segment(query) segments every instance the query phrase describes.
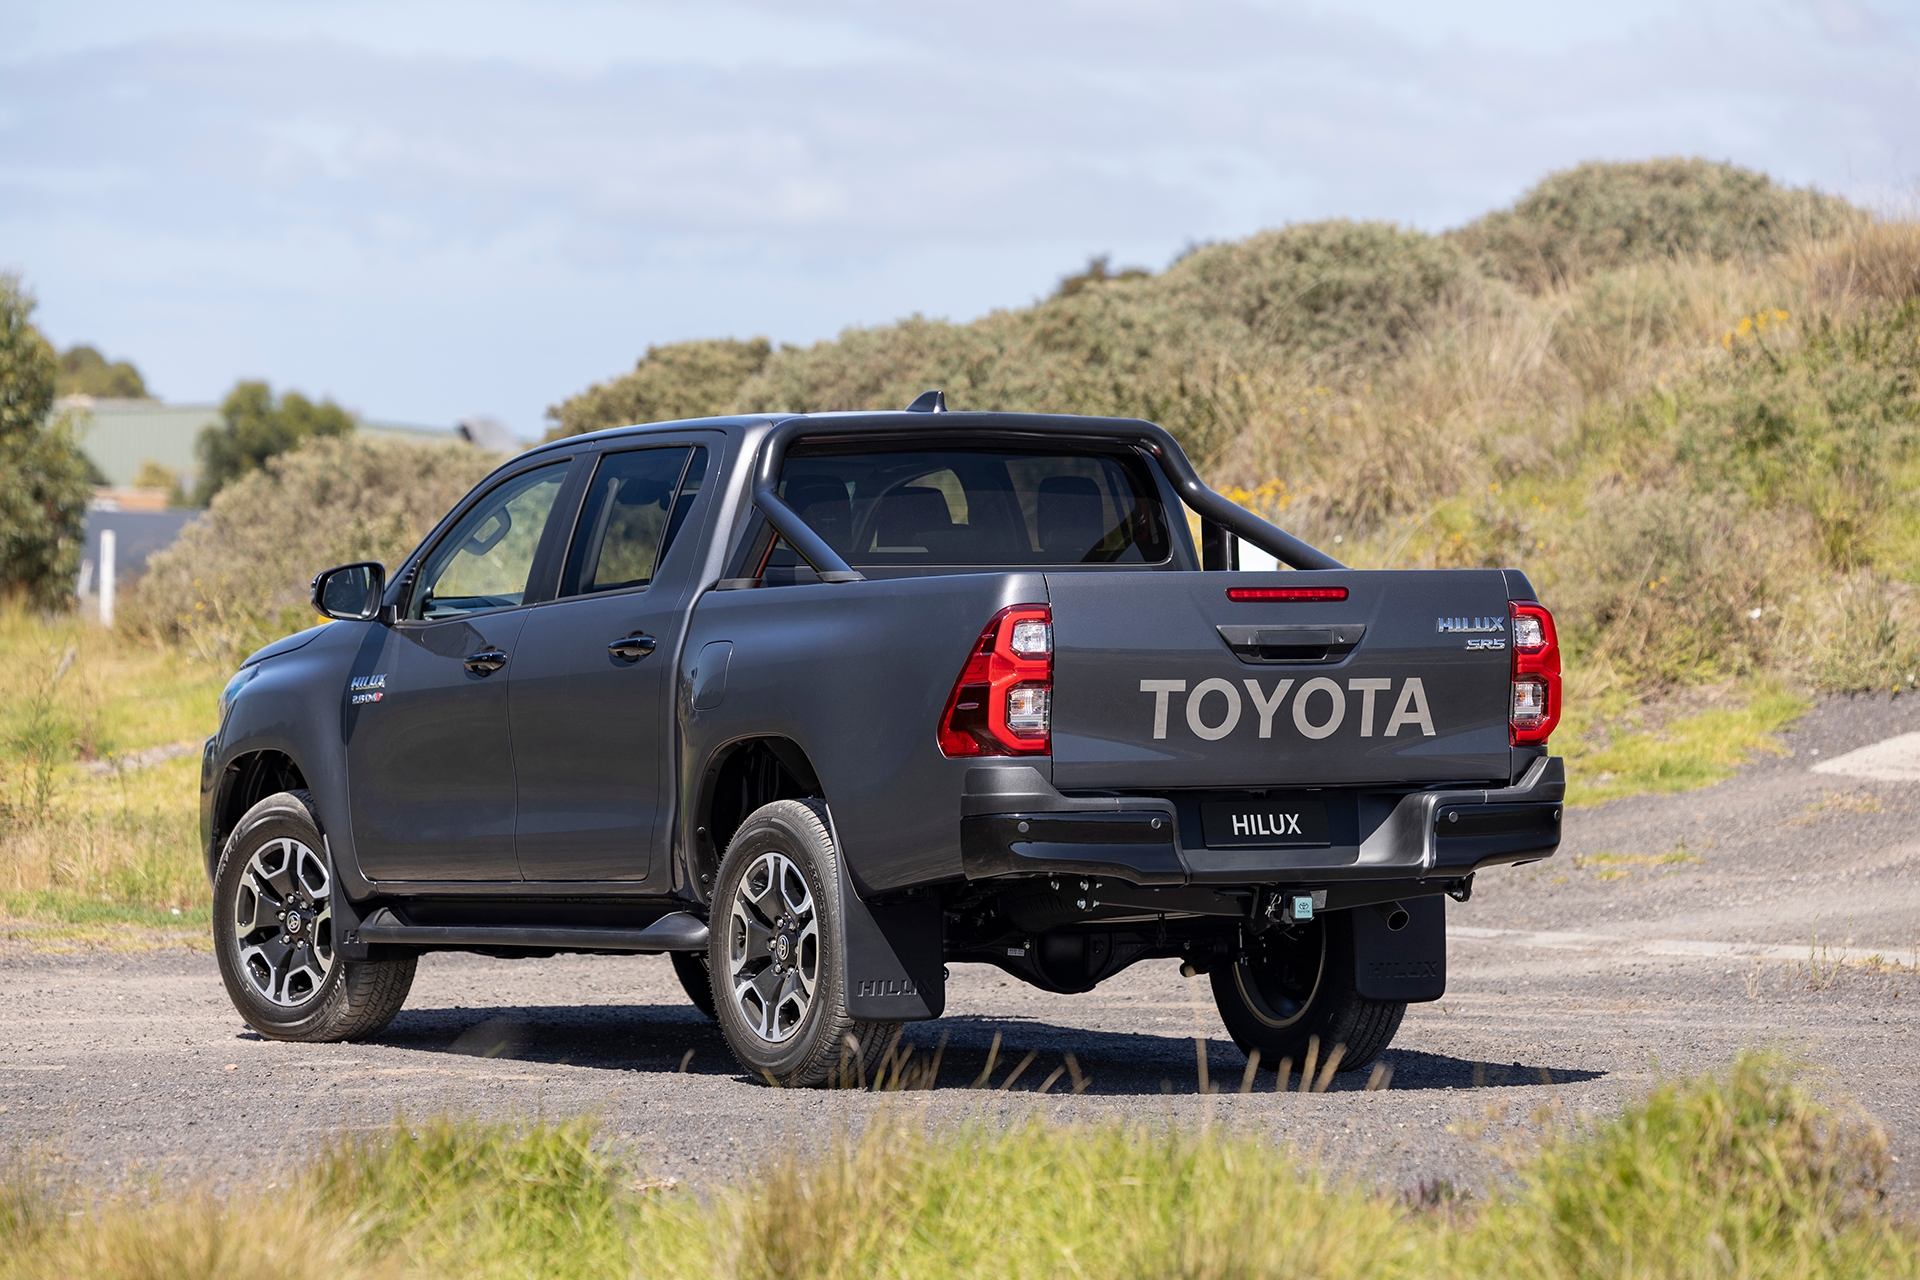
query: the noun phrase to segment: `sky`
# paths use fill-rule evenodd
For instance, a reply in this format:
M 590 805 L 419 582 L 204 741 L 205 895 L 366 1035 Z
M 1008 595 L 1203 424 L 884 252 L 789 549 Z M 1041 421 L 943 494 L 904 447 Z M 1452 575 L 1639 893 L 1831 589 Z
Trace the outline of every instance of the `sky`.
M 1327 216 L 1378 219 L 1439 231 L 1511 202 L 1546 173 L 1586 160 L 1700 154 L 1889 209 L 1910 209 L 1920 184 L 1920 0 L 1612 0 L 1608 5 L 1392 0 L 1356 5 L 1270 0 L 984 0 L 944 5 L 848 0 L 708 4 L 455 0 L 0 0 L 0 269 L 24 274 L 50 339 L 133 360 L 163 399 L 213 402 L 242 377 L 329 397 L 371 419 L 440 425 L 483 412 L 534 438 L 550 404 L 629 368 L 649 344 L 728 335 L 803 344 L 915 313 L 961 320 L 1034 301 L 1095 254 L 1158 270 L 1191 244 Z

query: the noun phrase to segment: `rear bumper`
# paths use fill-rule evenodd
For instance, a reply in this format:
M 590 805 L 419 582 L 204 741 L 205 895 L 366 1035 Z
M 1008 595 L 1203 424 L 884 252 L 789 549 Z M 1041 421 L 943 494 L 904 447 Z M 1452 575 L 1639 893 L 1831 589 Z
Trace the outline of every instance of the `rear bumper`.
M 1153 797 L 1068 797 L 1053 789 L 1035 769 L 1025 766 L 970 769 L 962 803 L 962 867 L 968 881 L 1034 875 L 1098 876 L 1143 886 L 1198 884 L 1324 884 L 1378 880 L 1456 881 L 1488 866 L 1546 858 L 1558 850 L 1565 785 L 1564 763 L 1559 757 L 1541 757 L 1515 786 L 1495 789 L 1438 790 L 1358 800 L 1352 842 L 1312 848 L 1207 848 L 1202 839 L 1195 805 Z

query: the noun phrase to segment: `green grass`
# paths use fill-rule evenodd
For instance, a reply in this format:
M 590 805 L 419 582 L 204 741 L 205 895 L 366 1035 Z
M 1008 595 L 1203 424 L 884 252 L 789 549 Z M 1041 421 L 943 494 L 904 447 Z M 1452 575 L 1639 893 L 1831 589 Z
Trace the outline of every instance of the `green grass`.
M 51 619 L 18 609 L 0 610 L 0 665 L 16 676 L 0 693 L 0 910 L 8 918 L 68 926 L 73 938 L 109 936 L 114 930 L 204 928 L 209 897 L 199 852 L 197 750 L 148 767 L 113 771 L 102 766 L 140 749 L 194 743 L 215 727 L 215 700 L 228 672 L 176 648 L 159 648 L 71 617 Z
M 0 1180 L 0 1277 L 274 1276 L 279 1280 L 384 1276 L 915 1277 L 1540 1277 L 1804 1277 L 1913 1275 L 1920 1262 L 1920 1237 L 1884 1212 L 1880 1198 L 1889 1163 L 1885 1137 L 1852 1106 L 1823 1102 L 1787 1063 L 1750 1053 L 1721 1076 L 1663 1083 L 1609 1122 L 1550 1120 L 1538 1149 L 1515 1156 L 1515 1177 L 1491 1196 L 1398 1197 L 1323 1172 L 1297 1150 L 1213 1126 L 1057 1125 L 1038 1119 L 932 1128 L 905 1105 L 882 1112 L 859 1138 L 842 1137 L 816 1152 L 775 1156 L 730 1183 L 697 1193 L 643 1177 L 583 1119 L 515 1126 L 445 1118 L 334 1142 L 293 1181 L 219 1198 L 197 1187 L 155 1184 L 128 1196 L 64 1184 L 27 1159 Z
M 1557 733 L 1553 746 L 1566 757 L 1569 775 L 1567 803 L 1579 807 L 1631 795 L 1684 791 L 1706 786 L 1732 775 L 1736 768 L 1760 752 L 1783 753 L 1777 735 L 1811 706 L 1805 698 L 1773 682 L 1762 682 L 1742 690 L 1737 705 L 1713 708 L 1673 720 L 1658 729 L 1633 729 L 1621 699 L 1602 696 Z M 1595 722 L 1604 718 L 1619 728 L 1603 746 L 1593 746 L 1591 736 Z

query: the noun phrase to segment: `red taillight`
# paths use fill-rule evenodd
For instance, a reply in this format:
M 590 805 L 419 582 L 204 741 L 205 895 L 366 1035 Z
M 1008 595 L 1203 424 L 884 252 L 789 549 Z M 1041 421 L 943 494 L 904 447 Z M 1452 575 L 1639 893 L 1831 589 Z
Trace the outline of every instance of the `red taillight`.
M 1018 605 L 999 611 L 982 631 L 948 699 L 939 723 L 938 744 L 947 757 L 1046 754 L 1050 751 L 1050 715 L 1052 652 L 1050 607 L 1042 605 Z
M 1510 740 L 1513 745 L 1536 745 L 1546 743 L 1561 715 L 1561 666 L 1554 623 L 1550 612 L 1540 604 L 1515 602 L 1510 605 L 1510 625 L 1512 686 L 1510 720 Z
M 1348 588 L 1335 587 L 1227 588 L 1227 595 L 1230 600 L 1238 602 L 1261 601 L 1288 601 L 1295 602 L 1318 601 L 1345 601 L 1348 597 Z

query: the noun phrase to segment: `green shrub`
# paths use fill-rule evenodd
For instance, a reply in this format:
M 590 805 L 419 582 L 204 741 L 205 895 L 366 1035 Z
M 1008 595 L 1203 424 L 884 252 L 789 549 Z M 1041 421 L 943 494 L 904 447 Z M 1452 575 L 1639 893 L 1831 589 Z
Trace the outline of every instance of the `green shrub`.
M 35 304 L 16 276 L 0 274 L 0 595 L 19 597 L 42 609 L 62 608 L 72 602 L 72 584 L 80 568 L 84 514 L 91 491 L 91 468 L 75 444 L 67 421 L 49 421 L 59 367 L 52 347 L 30 321 Z
M 320 569 L 355 560 L 379 560 L 393 568 L 456 502 L 504 459 L 463 444 L 424 445 L 349 437 L 315 439 L 223 489 L 171 547 L 153 557 L 129 600 L 129 619 L 163 640 L 186 643 L 204 656 L 230 658 L 315 622 L 309 599 L 310 578 Z
M 1262 232 L 1243 241 L 1202 247 L 1182 258 L 1165 274 L 1164 285 L 1177 308 L 1204 321 L 1226 321 L 1236 329 L 1234 346 L 1278 353 L 1335 353 L 1345 361 L 1373 361 L 1399 352 L 1449 292 L 1473 278 L 1471 265 L 1451 244 L 1426 234 L 1385 224 L 1333 220 Z
M 727 339 L 685 342 L 648 348 L 632 372 L 590 388 L 548 409 L 547 416 L 554 424 L 547 434 L 547 440 L 625 425 L 719 415 L 734 401 L 743 383 L 766 365 L 772 347 L 764 337 L 745 342 Z
M 1842 199 L 1810 190 L 1783 188 L 1763 174 L 1729 164 L 1697 159 L 1668 158 L 1632 163 L 1589 162 L 1549 176 L 1526 193 L 1512 209 L 1491 213 L 1451 234 L 1451 238 L 1490 273 L 1537 291 L 1593 271 L 1664 259 L 1698 257 L 1719 260 L 1764 256 L 1865 223 L 1865 215 Z

